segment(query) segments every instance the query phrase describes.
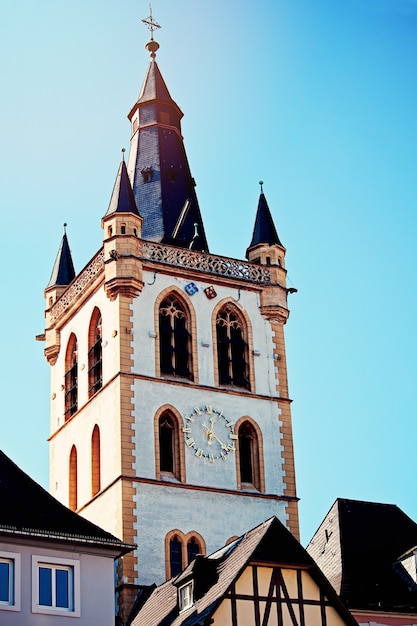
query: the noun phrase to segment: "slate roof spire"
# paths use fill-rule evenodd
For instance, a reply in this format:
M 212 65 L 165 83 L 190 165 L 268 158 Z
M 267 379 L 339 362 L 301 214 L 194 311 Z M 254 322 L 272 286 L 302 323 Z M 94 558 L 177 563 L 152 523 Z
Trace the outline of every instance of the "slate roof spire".
M 137 206 L 143 219 L 142 239 L 175 245 L 181 247 L 207 251 L 208 247 L 203 223 L 195 190 L 195 182 L 191 174 L 181 132 L 181 121 L 183 113 L 170 94 L 155 59 L 159 45 L 153 38 L 153 31 L 160 26 L 154 20 L 151 13 L 148 19 L 142 20 L 149 28 L 152 37 L 145 47 L 149 51 L 151 59 L 139 96 L 128 116 L 132 124 L 131 135 L 131 146 L 127 168 Z
M 134 196 L 124 159 L 124 149 L 122 149 L 122 159 L 117 174 L 106 217 L 114 213 L 132 213 L 138 215 L 139 213 Z
M 75 277 L 75 272 L 70 249 L 66 232 L 67 223 L 64 223 L 64 232 L 57 255 L 49 282 L 46 288 L 47 289 L 58 286 L 68 286 Z
M 266 198 L 263 192 L 263 181 L 260 181 L 261 191 L 259 199 L 252 239 L 251 243 L 249 247 L 250 248 L 259 244 L 263 244 L 272 245 L 276 244 L 282 246 L 273 221 Z

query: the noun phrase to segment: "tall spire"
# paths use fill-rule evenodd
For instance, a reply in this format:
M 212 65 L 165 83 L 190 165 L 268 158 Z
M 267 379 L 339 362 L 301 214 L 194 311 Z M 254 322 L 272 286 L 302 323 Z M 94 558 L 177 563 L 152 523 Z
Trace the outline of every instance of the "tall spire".
M 65 222 L 64 227 L 64 232 L 57 255 L 49 282 L 46 289 L 59 286 L 68 286 L 75 277 L 75 272 L 66 232 L 66 228 L 67 224 Z
M 181 247 L 199 250 L 208 250 L 204 227 L 195 190 L 195 182 L 191 174 L 181 132 L 181 120 L 183 113 L 171 96 L 160 71 L 155 59 L 159 45 L 153 38 L 154 29 L 160 28 L 151 15 L 142 21 L 147 25 L 151 33 L 150 41 L 145 45 L 150 54 L 151 60 L 138 99 L 127 116 L 132 123 L 131 146 L 127 169 L 138 209 L 143 218 L 142 238 L 152 241 L 167 243 Z

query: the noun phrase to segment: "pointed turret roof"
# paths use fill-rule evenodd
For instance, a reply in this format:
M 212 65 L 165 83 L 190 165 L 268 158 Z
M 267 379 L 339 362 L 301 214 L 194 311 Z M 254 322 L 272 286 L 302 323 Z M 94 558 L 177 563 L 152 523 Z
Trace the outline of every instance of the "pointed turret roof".
M 46 288 L 47 289 L 58 286 L 68 286 L 75 277 L 75 272 L 71 254 L 65 229 L 66 225 L 64 223 L 64 233 L 57 255 L 49 282 Z
M 249 248 L 253 247 L 259 244 L 263 244 L 272 245 L 276 244 L 282 246 L 276 230 L 268 204 L 262 188 L 262 182 L 261 185 L 261 190 L 253 233 L 252 240 Z
M 137 205 L 143 218 L 142 239 L 164 243 L 197 250 L 208 250 L 204 227 L 195 190 L 195 182 L 191 174 L 181 132 L 181 121 L 183 113 L 171 96 L 160 71 L 155 59 L 159 44 L 151 38 L 146 47 L 150 53 L 151 59 L 139 97 L 128 116 L 132 124 L 131 148 L 127 167 Z
M 139 216 L 139 213 L 129 178 L 125 162 L 123 158 L 120 164 L 106 216 L 112 215 L 114 213 L 133 213 Z

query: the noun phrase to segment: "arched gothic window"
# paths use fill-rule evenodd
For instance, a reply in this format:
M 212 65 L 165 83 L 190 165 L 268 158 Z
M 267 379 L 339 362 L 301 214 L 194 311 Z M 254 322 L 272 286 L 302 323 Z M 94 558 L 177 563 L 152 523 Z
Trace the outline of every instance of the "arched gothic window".
M 159 334 L 160 356 L 160 368 L 161 374 L 167 374 L 192 379 L 191 355 L 190 344 L 191 337 L 188 328 L 189 324 L 188 317 L 185 307 L 174 294 L 170 294 L 163 299 L 159 307 Z
M 95 425 L 92 435 L 91 444 L 91 474 L 92 496 L 96 495 L 100 491 L 101 487 L 101 480 L 100 457 L 100 431 L 98 425 Z
M 180 479 L 180 452 L 179 431 L 177 419 L 168 411 L 166 411 L 159 417 L 159 433 L 160 473 L 171 473 L 178 479 Z
M 191 537 L 187 544 L 187 557 L 188 565 L 195 558 L 197 554 L 200 554 L 200 547 L 195 537 Z
M 77 340 L 75 334 L 71 333 L 68 343 L 65 360 L 65 422 L 78 410 L 78 367 Z
M 257 435 L 253 426 L 249 421 L 245 421 L 240 426 L 238 432 L 239 464 L 240 462 L 240 482 L 242 487 L 253 487 L 260 490 L 260 473 L 259 450 L 259 444 Z
M 237 308 L 229 303 L 220 309 L 216 318 L 217 350 L 219 382 L 222 385 L 231 385 L 250 389 L 249 374 L 248 349 L 246 338 L 246 326 L 242 317 Z
M 88 392 L 90 398 L 102 387 L 102 321 L 101 314 L 98 308 L 95 308 L 92 315 L 89 331 L 88 372 L 88 377 L 89 385 Z
M 182 542 L 179 538 L 178 535 L 174 535 L 171 539 L 169 544 L 170 562 L 170 577 L 177 576 L 181 572 L 183 568 L 182 557 Z
M 78 489 L 77 480 L 77 450 L 74 444 L 71 449 L 69 461 L 69 508 L 74 512 L 77 508 L 77 493 Z

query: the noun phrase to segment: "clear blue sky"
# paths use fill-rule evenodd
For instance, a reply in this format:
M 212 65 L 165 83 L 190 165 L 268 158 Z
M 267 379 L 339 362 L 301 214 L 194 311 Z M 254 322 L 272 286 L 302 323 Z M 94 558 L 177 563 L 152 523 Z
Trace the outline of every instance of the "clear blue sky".
M 305 545 L 337 496 L 396 503 L 417 522 L 415 489 L 417 310 L 416 284 L 417 134 L 417 0 L 153 0 L 153 15 L 163 28 L 155 35 L 161 46 L 157 60 L 172 95 L 184 112 L 183 135 L 212 252 L 243 258 L 252 233 L 261 179 L 281 240 L 287 248 L 288 280 L 299 290 L 290 300 L 291 315 L 286 331 L 302 540 Z M 149 61 L 144 46 L 149 34 L 140 19 L 149 15 L 148 2 L 95 0 L 2 1 L 0 31 L 2 96 L 0 100 L 1 161 L 2 305 L 0 310 L 2 335 L 0 448 L 40 483 L 48 486 L 49 369 L 35 335 L 44 331 L 43 290 L 48 282 L 65 221 L 77 272 L 101 246 L 101 217 L 106 211 L 123 146 L 129 148 L 129 125 L 126 116 L 137 97 Z

